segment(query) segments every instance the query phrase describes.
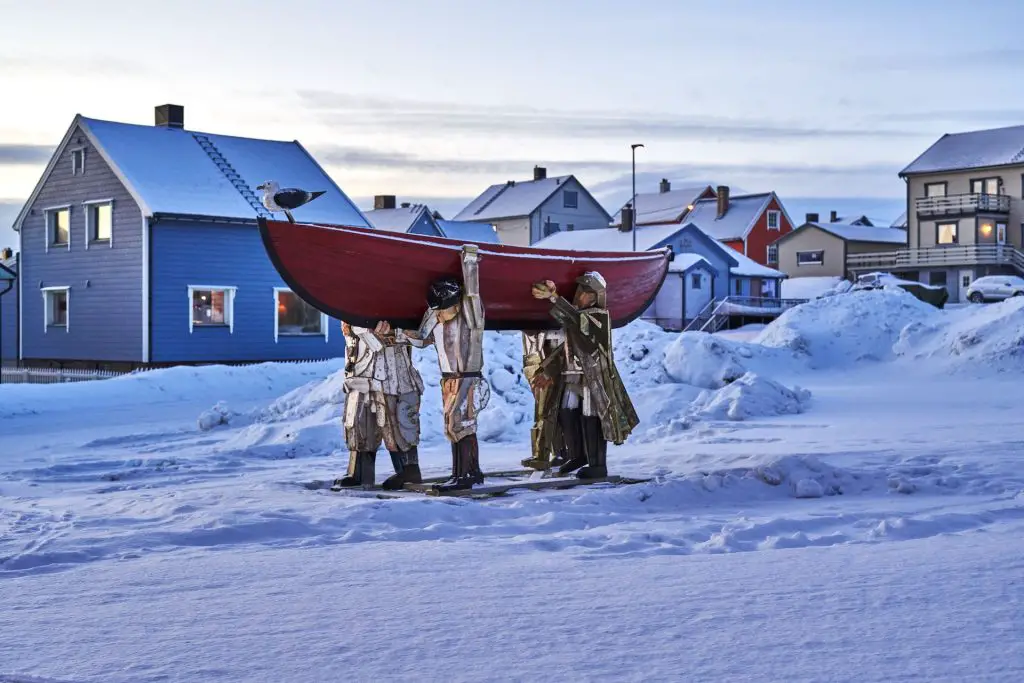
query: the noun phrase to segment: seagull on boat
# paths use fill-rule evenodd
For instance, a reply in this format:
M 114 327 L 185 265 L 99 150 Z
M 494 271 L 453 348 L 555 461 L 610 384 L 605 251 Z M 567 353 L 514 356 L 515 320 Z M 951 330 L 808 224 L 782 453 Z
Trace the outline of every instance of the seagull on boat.
M 323 191 L 316 191 L 312 192 L 295 188 L 289 188 L 281 189 L 277 181 L 266 181 L 255 189 L 263 191 L 262 203 L 270 212 L 284 212 L 291 223 L 296 222 L 290 212 L 326 193 Z

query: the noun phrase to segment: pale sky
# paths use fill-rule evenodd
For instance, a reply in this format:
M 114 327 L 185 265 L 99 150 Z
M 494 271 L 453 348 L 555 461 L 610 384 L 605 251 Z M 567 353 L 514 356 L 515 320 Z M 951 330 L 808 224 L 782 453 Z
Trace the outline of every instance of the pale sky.
M 653 191 L 663 175 L 678 185 L 703 180 L 796 198 L 900 199 L 905 190 L 896 173 L 943 133 L 1024 123 L 1024 91 L 1018 85 L 1024 69 L 1024 3 L 1018 1 L 764 0 L 699 2 L 646 0 L 378 0 L 354 1 L 176 0 L 172 2 L 0 0 L 0 203 L 0 222 L 10 223 L 75 114 L 152 125 L 155 104 L 184 104 L 186 129 L 300 141 L 319 159 L 347 194 L 365 204 L 365 198 L 382 193 L 457 205 L 495 182 L 529 178 L 536 163 L 553 174 L 574 173 L 612 209 L 629 195 L 630 142 L 645 143 L 637 156 L 638 191 Z

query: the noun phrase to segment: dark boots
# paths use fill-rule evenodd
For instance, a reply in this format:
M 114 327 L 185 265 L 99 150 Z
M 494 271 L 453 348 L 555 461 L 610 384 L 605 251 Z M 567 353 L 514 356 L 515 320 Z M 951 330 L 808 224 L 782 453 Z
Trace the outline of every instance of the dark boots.
M 579 470 L 576 475 L 578 479 L 592 479 L 608 477 L 606 458 L 607 442 L 604 438 L 600 418 L 583 416 L 582 421 L 582 433 L 587 465 Z
M 476 435 L 472 434 L 452 444 L 452 474 L 449 480 L 440 484 L 434 484 L 433 488 L 438 491 L 447 491 L 467 489 L 484 481 L 484 476 L 479 464 L 479 448 Z
M 558 468 L 559 475 L 565 476 L 587 464 L 586 454 L 582 429 L 582 411 L 578 408 L 573 409 L 561 408 L 558 418 L 564 441 L 564 462 Z
M 375 474 L 375 466 L 376 452 L 358 452 L 352 451 L 350 455 L 348 470 L 345 477 L 335 481 L 335 485 L 342 487 L 356 487 L 360 486 L 368 488 L 374 486 Z
M 395 470 L 395 474 L 387 478 L 381 487 L 385 490 L 401 490 L 406 483 L 422 483 L 422 477 L 418 462 L 418 448 L 414 445 L 408 452 L 394 452 L 390 453 Z

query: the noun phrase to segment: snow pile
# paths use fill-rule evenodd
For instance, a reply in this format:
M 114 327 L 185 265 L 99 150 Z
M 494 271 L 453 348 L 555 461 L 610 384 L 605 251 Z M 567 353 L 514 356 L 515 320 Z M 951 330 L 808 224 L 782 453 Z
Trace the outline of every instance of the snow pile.
M 668 376 L 676 382 L 706 389 L 718 389 L 743 376 L 747 371 L 747 363 L 759 350 L 750 344 L 718 338 L 710 334 L 701 332 L 683 332 L 664 351 L 663 367 Z
M 893 346 L 905 326 L 935 319 L 937 309 L 899 288 L 852 292 L 841 297 L 828 297 L 814 300 L 788 310 L 771 323 L 753 342 L 769 348 L 786 349 L 803 358 L 811 368 L 843 367 L 865 361 L 883 361 L 895 359 Z
M 800 277 L 783 279 L 781 283 L 781 297 L 785 299 L 813 299 L 833 293 L 842 280 L 839 276 L 814 276 L 810 277 Z
M 671 333 L 650 322 L 638 320 L 622 328 L 613 331 L 613 350 L 617 368 L 629 392 L 672 382 L 672 378 L 667 374 L 662 362 L 667 348 L 678 337 L 678 333 Z
M 226 402 L 221 401 L 210 409 L 201 413 L 198 419 L 198 427 L 200 431 L 208 431 L 220 425 L 228 425 L 235 414 L 231 411 Z
M 748 372 L 735 381 L 715 391 L 705 391 L 691 404 L 692 416 L 702 419 L 738 421 L 753 418 L 797 414 L 804 412 L 810 399 L 810 392 L 798 386 L 790 389 L 770 379 Z
M 894 348 L 895 354 L 912 359 L 935 359 L 953 369 L 961 368 L 993 370 L 999 372 L 1024 370 L 1024 297 L 1016 297 L 1000 303 L 981 306 L 977 305 L 947 311 L 931 320 L 911 323 L 902 330 Z

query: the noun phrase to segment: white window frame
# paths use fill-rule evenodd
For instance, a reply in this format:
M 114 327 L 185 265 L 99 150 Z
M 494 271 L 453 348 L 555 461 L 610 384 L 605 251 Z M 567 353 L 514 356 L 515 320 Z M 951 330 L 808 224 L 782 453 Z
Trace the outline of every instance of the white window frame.
M 86 147 L 79 147 L 71 150 L 70 155 L 73 176 L 84 175 L 86 163 Z M 76 156 L 80 154 L 81 163 L 80 167 L 76 162 Z
M 766 248 L 766 262 L 770 264 L 778 264 L 778 244 L 769 244 Z M 774 260 L 773 257 L 773 249 L 774 251 Z
M 86 230 L 85 248 L 88 250 L 91 243 L 106 245 L 112 248 L 113 244 L 113 222 L 114 198 L 106 198 L 108 199 L 92 200 L 81 202 L 85 212 Z M 109 238 L 103 239 L 97 239 L 93 238 L 94 230 L 93 208 L 104 205 L 109 205 L 111 210 L 111 234 Z
M 937 247 L 960 246 L 959 237 L 959 220 L 950 220 L 948 221 L 936 221 L 935 226 L 935 232 L 936 238 L 935 242 Z M 952 235 L 954 239 L 952 242 L 941 242 L 941 226 L 950 225 L 954 226 Z
M 781 211 L 777 210 L 768 210 L 766 213 L 767 217 L 766 221 L 767 229 L 773 231 L 781 231 Z M 772 220 L 774 217 L 775 226 L 772 228 Z
M 51 246 L 58 248 L 65 247 L 69 252 L 71 249 L 72 235 L 72 204 L 55 206 L 44 208 L 42 211 L 44 219 L 45 253 L 49 253 Z M 68 214 L 68 239 L 66 245 L 53 243 L 53 219 L 58 211 L 67 210 Z
M 283 287 L 273 287 L 273 317 L 274 340 L 277 344 L 280 336 L 291 337 L 316 337 L 323 336 L 325 343 L 329 341 L 329 316 L 321 312 L 321 332 L 317 334 L 281 335 L 279 331 L 279 316 L 278 318 L 279 296 L 282 293 L 296 294 L 291 288 Z
M 817 249 L 813 250 L 800 251 L 796 252 L 796 263 L 798 267 L 809 266 L 820 266 L 824 265 L 825 251 L 824 249 Z M 815 253 L 821 253 L 821 258 L 817 261 L 807 261 L 801 262 L 800 257 L 801 254 L 812 254 Z
M 192 334 L 196 326 L 193 317 L 193 296 L 195 291 L 219 291 L 224 293 L 224 300 L 226 323 L 230 333 L 233 334 L 234 322 L 234 310 L 235 298 L 237 291 L 237 287 L 233 286 L 213 285 L 187 285 L 188 301 L 188 309 L 189 333 Z M 209 325 L 199 325 L 199 327 L 206 327 Z M 220 327 L 220 325 L 210 326 L 213 327 Z
M 63 326 L 66 332 L 70 332 L 70 286 L 50 286 L 41 288 L 43 299 L 44 325 L 44 333 L 48 333 L 50 329 L 61 327 L 50 323 L 52 308 L 51 295 L 56 292 L 65 292 L 67 310 L 66 313 L 66 320 Z

